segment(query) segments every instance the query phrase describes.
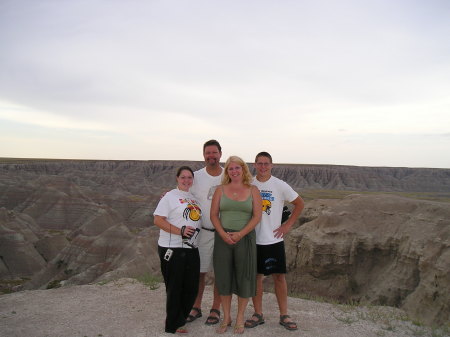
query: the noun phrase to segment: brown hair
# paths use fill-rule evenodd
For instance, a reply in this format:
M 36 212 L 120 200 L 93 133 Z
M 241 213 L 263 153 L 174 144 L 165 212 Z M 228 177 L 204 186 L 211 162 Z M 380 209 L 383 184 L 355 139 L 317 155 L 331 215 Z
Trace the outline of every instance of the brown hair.
M 263 151 L 263 152 L 258 153 L 255 158 L 255 163 L 256 163 L 259 157 L 265 157 L 269 159 L 271 164 L 273 162 L 272 159 L 271 155 L 267 152 Z
M 194 176 L 193 170 L 188 166 L 180 166 L 182 167 L 178 168 L 176 175 L 176 177 L 179 177 L 180 176 L 182 171 L 186 170 L 191 172 L 192 176 Z
M 203 152 L 204 152 L 206 147 L 209 146 L 216 146 L 218 148 L 219 152 L 223 152 L 221 151 L 221 147 L 218 141 L 213 139 L 211 140 L 210 140 L 204 143 L 203 148 Z

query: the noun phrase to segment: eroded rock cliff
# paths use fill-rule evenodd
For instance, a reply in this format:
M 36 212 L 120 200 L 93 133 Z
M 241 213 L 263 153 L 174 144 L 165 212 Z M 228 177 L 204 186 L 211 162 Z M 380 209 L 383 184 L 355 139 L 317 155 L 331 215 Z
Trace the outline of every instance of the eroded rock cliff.
M 352 301 L 401 307 L 414 317 L 429 322 L 448 322 L 450 310 L 450 204 L 417 200 L 388 195 L 351 195 L 325 208 L 316 218 L 291 232 L 286 242 L 289 270 L 288 279 L 290 290 L 294 292 L 311 293 L 344 301 Z

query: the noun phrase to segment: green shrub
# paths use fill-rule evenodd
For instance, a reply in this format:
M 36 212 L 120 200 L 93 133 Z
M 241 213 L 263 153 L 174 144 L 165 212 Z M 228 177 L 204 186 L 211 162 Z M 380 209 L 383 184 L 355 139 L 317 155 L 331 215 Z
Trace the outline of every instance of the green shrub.
M 152 290 L 158 289 L 160 284 L 162 281 L 160 276 L 156 276 L 149 273 L 146 273 L 137 277 L 136 276 L 136 280 L 140 282 Z
M 61 287 L 61 280 L 54 280 L 50 282 L 47 285 L 46 289 L 50 289 L 57 288 Z

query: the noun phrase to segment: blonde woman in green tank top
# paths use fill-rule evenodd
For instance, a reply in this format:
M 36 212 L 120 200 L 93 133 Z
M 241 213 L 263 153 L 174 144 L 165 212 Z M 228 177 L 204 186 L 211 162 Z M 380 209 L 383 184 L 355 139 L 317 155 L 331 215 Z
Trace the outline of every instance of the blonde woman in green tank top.
M 240 158 L 236 156 L 232 156 L 226 161 L 222 183 L 216 190 L 212 200 L 210 218 L 216 230 L 215 237 L 213 261 L 214 265 L 215 281 L 221 298 L 224 316 L 222 321 L 216 331 L 218 333 L 225 333 L 231 324 L 231 302 L 233 292 L 238 298 L 238 309 L 233 333 L 243 334 L 244 330 L 244 315 L 250 297 L 256 296 L 256 243 L 254 227 L 260 222 L 262 211 L 262 202 L 259 189 L 251 184 L 252 178 L 247 164 Z

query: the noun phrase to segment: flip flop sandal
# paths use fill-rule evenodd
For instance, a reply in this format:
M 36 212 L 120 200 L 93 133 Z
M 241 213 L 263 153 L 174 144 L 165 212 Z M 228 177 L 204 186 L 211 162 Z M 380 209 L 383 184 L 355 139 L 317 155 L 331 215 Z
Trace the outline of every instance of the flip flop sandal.
M 297 325 L 295 322 L 291 321 L 286 322 L 285 320 L 291 317 L 288 315 L 281 315 L 279 324 L 285 327 L 286 329 L 291 331 L 296 330 L 298 329 Z
M 187 334 L 188 332 L 186 328 L 185 327 L 181 327 L 177 329 L 176 332 L 178 334 Z
M 210 312 L 210 314 L 207 318 L 206 322 L 204 323 L 207 325 L 214 325 L 218 323 L 219 323 L 220 319 L 220 311 L 216 309 L 211 309 Z M 211 315 L 211 313 L 215 313 L 219 316 L 215 316 Z
M 235 325 L 234 328 L 234 334 L 243 334 L 245 330 L 244 325 Z
M 261 315 L 256 313 L 254 313 L 251 319 L 246 320 L 245 324 L 245 328 L 253 328 L 259 325 L 261 325 L 265 323 L 265 321 L 262 314 Z M 253 317 L 257 318 L 257 320 L 254 320 Z
M 216 330 L 217 335 L 218 334 L 222 334 L 226 332 L 228 328 L 229 327 L 231 326 L 231 322 L 228 323 L 222 322 Z
M 187 324 L 188 323 L 195 321 L 198 318 L 202 317 L 202 313 L 200 308 L 194 307 L 190 310 L 196 312 L 195 315 L 189 314 L 189 315 L 186 320 Z

